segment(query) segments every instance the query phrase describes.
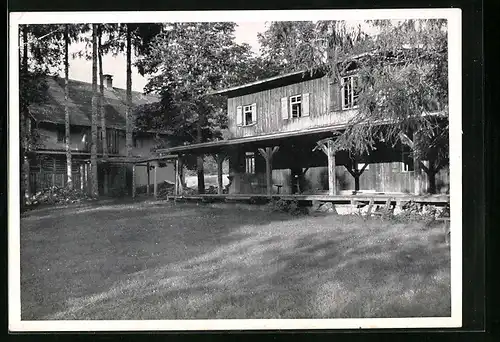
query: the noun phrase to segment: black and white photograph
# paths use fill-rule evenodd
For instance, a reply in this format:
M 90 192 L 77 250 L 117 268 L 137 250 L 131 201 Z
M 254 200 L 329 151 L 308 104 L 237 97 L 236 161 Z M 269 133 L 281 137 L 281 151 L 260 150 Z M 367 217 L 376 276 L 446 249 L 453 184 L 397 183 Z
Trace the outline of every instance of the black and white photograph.
M 9 70 L 9 325 L 10 331 L 331 329 L 460 327 L 462 323 L 461 154 L 461 11 L 454 9 L 409 9 L 401 10 L 300 10 L 290 11 L 10 13 Z

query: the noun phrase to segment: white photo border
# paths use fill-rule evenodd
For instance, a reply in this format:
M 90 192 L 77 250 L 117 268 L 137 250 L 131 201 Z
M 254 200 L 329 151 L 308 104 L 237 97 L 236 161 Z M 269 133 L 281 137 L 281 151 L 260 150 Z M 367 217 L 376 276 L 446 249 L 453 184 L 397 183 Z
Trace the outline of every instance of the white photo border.
M 9 78 L 8 153 L 8 201 L 9 205 L 8 226 L 8 284 L 9 330 L 13 332 L 75 331 L 187 331 L 256 330 L 375 329 L 398 328 L 457 328 L 462 326 L 462 123 L 462 14 L 460 9 L 437 9 L 335 10 L 229 11 L 126 12 L 10 12 L 9 29 Z M 137 22 L 213 22 L 217 21 L 248 22 L 280 21 L 330 20 L 346 20 L 397 19 L 448 19 L 449 107 L 450 149 L 450 206 L 452 231 L 450 244 L 451 256 L 451 317 L 445 317 L 362 319 L 268 319 L 196 320 L 153 320 L 119 321 L 90 320 L 84 321 L 31 321 L 21 320 L 20 226 L 19 119 L 19 87 L 18 30 L 20 24 L 39 24 Z

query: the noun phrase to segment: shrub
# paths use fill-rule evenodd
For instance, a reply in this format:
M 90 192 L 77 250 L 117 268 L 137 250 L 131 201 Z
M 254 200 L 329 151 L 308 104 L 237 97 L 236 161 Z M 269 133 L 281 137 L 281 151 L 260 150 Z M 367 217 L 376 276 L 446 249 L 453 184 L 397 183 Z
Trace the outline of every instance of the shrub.
M 269 209 L 273 212 L 277 212 L 288 213 L 292 215 L 302 215 L 307 213 L 306 208 L 301 206 L 297 200 L 288 200 L 280 198 L 281 199 L 272 199 L 268 204 Z

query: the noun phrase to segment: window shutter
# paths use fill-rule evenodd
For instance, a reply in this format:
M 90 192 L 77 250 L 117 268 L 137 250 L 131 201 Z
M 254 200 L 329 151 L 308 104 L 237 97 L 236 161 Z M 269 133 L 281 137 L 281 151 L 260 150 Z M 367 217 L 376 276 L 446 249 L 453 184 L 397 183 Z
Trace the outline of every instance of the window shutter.
M 236 117 L 236 122 L 237 126 L 241 126 L 243 121 L 242 112 L 242 106 L 237 106 Z
M 257 119 L 256 103 L 253 103 L 252 106 L 252 123 L 256 123 Z
M 330 111 L 338 111 L 342 110 L 342 93 L 343 89 L 341 85 L 338 82 L 330 81 Z
M 283 97 L 282 99 L 281 97 L 281 105 L 282 119 L 285 120 L 289 118 L 288 111 L 288 99 L 287 97 Z
M 302 95 L 302 116 L 309 116 L 310 109 L 309 98 L 309 93 L 307 93 Z

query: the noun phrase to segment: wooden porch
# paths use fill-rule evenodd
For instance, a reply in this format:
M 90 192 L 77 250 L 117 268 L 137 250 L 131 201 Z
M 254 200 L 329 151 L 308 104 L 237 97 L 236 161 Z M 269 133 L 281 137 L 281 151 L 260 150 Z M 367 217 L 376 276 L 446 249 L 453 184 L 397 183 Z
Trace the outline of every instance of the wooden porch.
M 326 202 L 330 202 L 334 204 L 349 204 L 362 203 L 385 204 L 389 203 L 394 204 L 403 204 L 409 202 L 413 202 L 421 204 L 430 204 L 438 206 L 445 206 L 449 204 L 450 200 L 449 195 L 435 195 L 419 196 L 407 194 L 391 194 L 376 193 L 372 194 L 333 195 L 316 195 L 286 194 L 274 194 L 270 195 L 264 194 L 208 194 L 186 195 L 178 195 L 168 196 L 166 200 L 185 201 L 222 202 L 238 201 L 243 202 L 264 203 L 273 199 L 296 200 L 300 202 L 310 202 L 315 201 Z

